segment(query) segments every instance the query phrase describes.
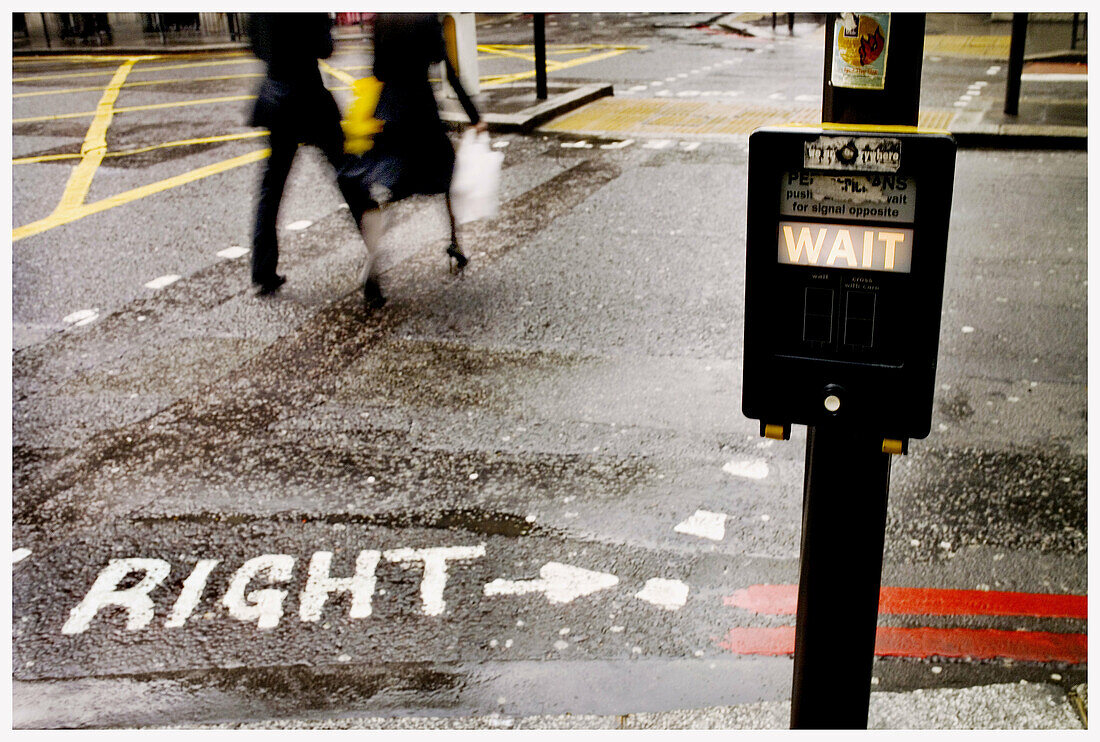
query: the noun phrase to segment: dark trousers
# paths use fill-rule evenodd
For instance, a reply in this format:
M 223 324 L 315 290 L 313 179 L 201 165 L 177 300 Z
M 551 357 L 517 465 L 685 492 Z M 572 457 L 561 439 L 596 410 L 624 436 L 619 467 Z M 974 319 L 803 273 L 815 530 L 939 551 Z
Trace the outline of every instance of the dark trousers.
M 253 283 L 261 284 L 272 281 L 275 277 L 278 261 L 278 246 L 276 229 L 278 213 L 286 182 L 295 155 L 299 146 L 300 135 L 289 128 L 279 128 L 270 130 L 270 156 L 267 160 L 261 182 L 257 204 L 251 260 L 251 274 Z M 314 134 L 307 143 L 319 147 L 328 161 L 338 173 L 348 157 L 343 151 L 343 133 L 337 120 Z M 341 190 L 354 218 L 358 224 L 365 205 L 357 192 L 341 185 Z

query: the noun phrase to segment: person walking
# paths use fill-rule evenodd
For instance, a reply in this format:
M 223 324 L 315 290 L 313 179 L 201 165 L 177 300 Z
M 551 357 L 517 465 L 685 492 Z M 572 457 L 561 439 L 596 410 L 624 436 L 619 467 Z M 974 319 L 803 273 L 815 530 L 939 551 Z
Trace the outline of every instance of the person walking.
M 359 222 L 367 253 L 361 273 L 365 305 L 372 308 L 381 307 L 385 301 L 378 281 L 377 248 L 384 232 L 382 207 L 415 194 L 445 194 L 451 230 L 451 243 L 446 252 L 460 271 L 469 261 L 459 248 L 449 191 L 455 163 L 455 152 L 442 121 L 429 77 L 430 66 L 443 61 L 447 79 L 475 129 L 482 133 L 488 129 L 465 90 L 447 53 L 442 24 L 437 14 L 380 13 L 375 16 L 373 27 L 373 74 L 383 85 L 374 116 L 383 122 L 381 131 L 374 136 L 372 146 L 366 153 L 350 161 L 339 177 L 342 189 L 357 192 L 365 207 Z
M 257 57 L 266 63 L 266 76 L 260 86 L 249 124 L 270 130 L 270 153 L 262 176 L 257 202 L 251 261 L 251 278 L 260 295 L 272 294 L 285 282 L 285 277 L 276 273 L 279 255 L 276 230 L 278 211 L 292 163 L 300 142 L 317 146 L 337 172 L 347 163 L 340 111 L 333 97 L 323 83 L 316 61 L 332 55 L 331 19 L 324 13 L 254 13 L 249 16 L 248 31 L 252 48 Z M 357 190 L 341 188 L 353 216 L 358 223 L 364 209 L 364 203 Z

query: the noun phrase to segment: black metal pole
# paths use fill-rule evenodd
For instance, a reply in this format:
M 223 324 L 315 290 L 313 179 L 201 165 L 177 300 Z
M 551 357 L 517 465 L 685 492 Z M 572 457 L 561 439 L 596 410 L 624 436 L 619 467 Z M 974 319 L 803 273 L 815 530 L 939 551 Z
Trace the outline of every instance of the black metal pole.
M 867 727 L 889 484 L 890 455 L 882 452 L 882 436 L 849 427 L 808 428 L 791 717 L 791 729 L 863 729 Z
M 788 30 L 790 35 L 793 35 L 794 25 L 794 13 L 789 12 L 787 15 L 788 25 Z
M 884 80 L 885 86 L 882 90 L 860 89 L 837 87 L 832 84 L 831 73 L 836 13 L 827 15 L 822 118 L 822 122 L 916 126 L 918 122 L 920 88 L 923 54 L 925 15 L 921 13 L 892 13 L 885 51 L 887 58 Z
M 51 48 L 51 42 L 45 13 L 39 13 L 43 24 L 43 28 L 47 49 Z
M 791 729 L 862 729 L 867 727 L 889 483 L 890 455 L 883 452 L 883 432 L 860 428 L 856 422 L 838 422 L 808 429 L 791 713 Z M 925 15 L 917 13 L 891 13 L 883 53 L 887 55 L 882 89 L 841 87 L 832 83 L 832 62 L 837 14 L 827 14 L 822 121 L 835 123 L 915 126 L 918 121 Z
M 1072 32 L 1070 49 L 1074 50 L 1076 49 L 1079 21 L 1079 13 L 1073 13 L 1072 22 Z
M 545 13 L 534 13 L 534 36 L 536 79 L 536 95 L 539 100 L 545 100 L 548 96 L 546 61 L 545 24 Z
M 1004 111 L 1005 114 L 1014 116 L 1018 114 L 1021 83 L 1028 18 L 1028 13 L 1013 13 Z

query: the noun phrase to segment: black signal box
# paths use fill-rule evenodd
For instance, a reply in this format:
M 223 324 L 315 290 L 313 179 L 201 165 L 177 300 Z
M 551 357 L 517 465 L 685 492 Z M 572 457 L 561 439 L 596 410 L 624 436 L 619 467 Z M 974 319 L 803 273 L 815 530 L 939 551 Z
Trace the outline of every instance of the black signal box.
M 791 423 L 818 426 L 839 421 L 891 439 L 924 438 L 930 433 L 956 145 L 951 135 L 901 127 L 823 125 L 811 128 L 778 127 L 755 130 L 749 138 L 749 169 L 744 361 L 742 409 L 745 415 L 761 421 L 761 432 L 789 431 Z

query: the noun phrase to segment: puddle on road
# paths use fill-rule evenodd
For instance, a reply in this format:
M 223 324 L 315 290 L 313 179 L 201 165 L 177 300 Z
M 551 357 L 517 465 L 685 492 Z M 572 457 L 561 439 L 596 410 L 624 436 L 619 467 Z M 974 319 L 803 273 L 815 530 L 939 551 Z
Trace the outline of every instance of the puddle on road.
M 536 525 L 527 521 L 525 517 L 509 513 L 492 512 L 474 508 L 368 514 L 329 514 L 322 517 L 312 517 L 295 514 L 262 515 L 209 513 L 185 514 L 168 517 L 136 518 L 134 524 L 151 525 L 170 523 L 187 523 L 203 525 L 216 525 L 237 526 L 252 523 L 271 523 L 288 522 L 310 524 L 337 524 L 396 529 L 423 528 L 455 531 L 459 530 L 486 536 L 523 537 L 536 533 Z

